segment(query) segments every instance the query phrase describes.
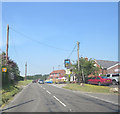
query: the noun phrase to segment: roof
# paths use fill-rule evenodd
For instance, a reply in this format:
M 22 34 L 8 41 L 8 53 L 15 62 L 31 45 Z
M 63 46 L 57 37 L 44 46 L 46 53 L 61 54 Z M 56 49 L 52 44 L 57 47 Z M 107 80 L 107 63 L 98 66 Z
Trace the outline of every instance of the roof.
M 52 72 L 49 74 L 58 73 L 65 73 L 65 70 L 56 70 Z
M 99 65 L 104 68 L 108 68 L 112 66 L 117 64 L 118 63 L 120 62 L 114 61 L 102 60 L 96 60 L 96 61 L 98 64 Z

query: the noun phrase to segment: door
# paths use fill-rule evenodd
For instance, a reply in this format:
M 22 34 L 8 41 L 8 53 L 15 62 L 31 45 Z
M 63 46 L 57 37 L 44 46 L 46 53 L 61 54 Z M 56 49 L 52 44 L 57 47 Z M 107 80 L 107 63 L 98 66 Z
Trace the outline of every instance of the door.
M 100 77 L 96 77 L 95 82 L 95 84 L 99 84 L 97 83 L 100 82 Z

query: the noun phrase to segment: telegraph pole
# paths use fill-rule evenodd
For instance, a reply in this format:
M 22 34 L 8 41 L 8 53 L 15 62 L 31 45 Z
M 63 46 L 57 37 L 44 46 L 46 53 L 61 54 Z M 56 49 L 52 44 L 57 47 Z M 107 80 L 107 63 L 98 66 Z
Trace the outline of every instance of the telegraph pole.
M 26 79 L 27 73 L 27 63 L 26 61 L 25 68 L 25 80 L 28 80 Z
M 58 70 L 60 70 L 60 65 L 58 65 Z
M 53 66 L 53 70 L 54 72 L 54 68 Z
M 6 50 L 6 61 L 8 61 L 8 48 L 9 36 L 9 25 L 7 23 L 7 37 Z
M 80 42 L 77 42 L 77 49 L 78 61 L 78 72 L 80 72 L 80 67 L 79 58 L 79 46 Z M 78 82 L 80 86 L 80 73 L 78 75 Z

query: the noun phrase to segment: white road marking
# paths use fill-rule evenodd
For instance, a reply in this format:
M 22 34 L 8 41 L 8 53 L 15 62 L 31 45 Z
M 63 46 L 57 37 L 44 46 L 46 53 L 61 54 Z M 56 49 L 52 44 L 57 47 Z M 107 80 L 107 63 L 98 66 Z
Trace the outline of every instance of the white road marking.
M 72 110 L 73 109 L 69 109 L 70 113 Z
M 42 86 L 41 85 L 41 87 L 42 87 Z
M 45 89 L 44 87 L 43 89 Z
M 52 94 L 47 90 L 46 92 L 50 94 Z
M 65 107 L 67 106 L 57 98 L 58 97 L 52 96 Z

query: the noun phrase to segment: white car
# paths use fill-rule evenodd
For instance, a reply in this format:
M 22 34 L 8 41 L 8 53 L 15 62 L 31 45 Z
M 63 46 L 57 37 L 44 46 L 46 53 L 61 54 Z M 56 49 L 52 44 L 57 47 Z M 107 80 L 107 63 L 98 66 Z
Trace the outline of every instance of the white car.
M 106 76 L 111 79 L 112 79 L 112 84 L 114 85 L 119 84 L 119 82 L 120 74 L 107 74 Z

